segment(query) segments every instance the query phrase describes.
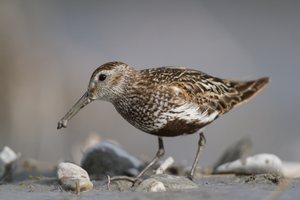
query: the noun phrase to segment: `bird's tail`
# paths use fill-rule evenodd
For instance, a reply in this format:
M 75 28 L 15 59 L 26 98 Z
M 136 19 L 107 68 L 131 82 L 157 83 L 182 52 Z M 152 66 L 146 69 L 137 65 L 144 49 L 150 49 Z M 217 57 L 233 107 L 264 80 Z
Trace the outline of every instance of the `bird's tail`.
M 269 81 L 269 79 L 268 77 L 264 77 L 256 80 L 248 81 L 235 81 L 231 82 L 232 86 L 235 88 L 238 93 L 239 98 L 240 96 L 240 102 L 236 105 L 247 102 L 249 100 L 261 91 L 266 85 Z

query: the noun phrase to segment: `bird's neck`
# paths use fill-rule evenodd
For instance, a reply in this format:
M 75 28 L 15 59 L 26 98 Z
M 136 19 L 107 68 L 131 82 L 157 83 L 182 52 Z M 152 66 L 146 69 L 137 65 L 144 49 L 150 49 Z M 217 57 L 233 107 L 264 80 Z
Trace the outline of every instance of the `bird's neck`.
M 133 92 L 134 94 L 134 87 L 133 87 L 138 78 L 139 74 L 139 72 L 133 68 L 129 68 L 123 76 L 122 79 L 119 85 L 111 89 L 110 93 L 113 94 L 109 100 L 110 102 L 114 104 L 114 105 L 120 103 L 118 102 L 123 102 L 128 100 L 128 96 L 130 96 Z

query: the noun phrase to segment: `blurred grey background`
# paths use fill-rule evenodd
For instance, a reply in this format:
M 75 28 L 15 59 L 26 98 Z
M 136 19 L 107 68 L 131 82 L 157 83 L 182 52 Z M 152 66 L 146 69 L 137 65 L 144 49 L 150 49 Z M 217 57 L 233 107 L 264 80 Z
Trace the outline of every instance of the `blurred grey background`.
M 118 141 L 126 150 L 137 156 L 152 157 L 157 149 L 157 139 L 136 129 L 129 124 L 116 112 L 111 104 L 103 102 L 94 102 L 81 111 L 69 124 L 67 129 L 56 130 L 57 123 L 60 119 L 85 91 L 91 74 L 95 68 L 106 62 L 116 60 L 125 62 L 139 69 L 169 65 L 179 65 L 198 69 L 215 76 L 238 79 L 253 79 L 264 76 L 271 76 L 271 82 L 265 90 L 245 105 L 233 110 L 206 128 L 207 145 L 201 160 L 202 165 L 213 164 L 226 147 L 243 137 L 248 136 L 254 141 L 254 153 L 268 152 L 276 154 L 285 160 L 300 160 L 300 139 L 299 135 L 300 99 L 299 84 L 300 66 L 300 1 L 285 0 L 225 1 L 207 0 L 203 1 L 195 0 L 120 1 L 108 0 L 104 1 L 46 0 L 0 0 L 0 26 L 1 59 L 0 88 L 1 92 L 0 105 L 0 147 L 7 145 L 27 157 L 54 162 L 60 159 L 72 159 L 72 150 L 84 141 L 91 131 L 97 131 L 103 139 L 112 139 Z M 191 164 L 195 154 L 198 135 L 165 139 L 167 155 L 173 155 L 178 163 L 184 160 Z

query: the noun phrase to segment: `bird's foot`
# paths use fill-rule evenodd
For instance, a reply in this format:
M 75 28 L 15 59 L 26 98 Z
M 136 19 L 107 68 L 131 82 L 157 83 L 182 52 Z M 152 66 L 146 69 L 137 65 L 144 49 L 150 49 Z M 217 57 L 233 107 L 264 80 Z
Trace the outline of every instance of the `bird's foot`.
M 187 176 L 188 180 L 189 178 L 192 182 L 194 178 L 194 176 L 190 174 L 187 175 Z
M 120 176 L 115 176 L 113 177 L 107 176 L 107 186 L 108 190 L 110 190 L 110 186 L 111 182 L 118 181 L 127 181 L 132 183 L 132 187 L 131 185 L 132 188 L 135 187 L 140 184 L 142 180 L 141 179 L 136 177 Z

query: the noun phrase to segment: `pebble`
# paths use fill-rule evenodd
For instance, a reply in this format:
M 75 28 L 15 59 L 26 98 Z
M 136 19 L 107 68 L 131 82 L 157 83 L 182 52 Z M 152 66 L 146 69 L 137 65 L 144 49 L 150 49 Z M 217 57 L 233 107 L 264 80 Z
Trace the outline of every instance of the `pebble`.
M 142 181 L 140 185 L 137 187 L 135 191 L 153 192 L 164 191 L 181 191 L 189 189 L 194 189 L 198 188 L 198 185 L 189 179 L 183 176 L 176 176 L 164 174 L 160 174 L 156 175 L 153 175 L 149 178 Z
M 250 156 L 244 159 L 240 159 L 230 162 L 228 162 L 217 167 L 215 171 L 215 173 L 225 173 L 246 174 L 259 174 L 270 173 L 278 175 L 282 175 L 282 162 L 279 158 L 279 157 L 273 154 L 269 154 L 263 153 L 265 154 L 259 154 L 252 156 Z
M 102 141 L 92 146 L 85 151 L 81 161 L 81 166 L 91 175 L 101 178 L 106 178 L 107 175 L 112 176 L 124 175 L 131 176 L 136 176 L 143 167 L 144 163 L 135 157 L 130 154 L 119 146 L 111 142 L 107 141 Z
M 11 175 L 6 173 L 12 173 L 12 166 L 16 160 L 21 156 L 19 155 L 18 155 L 10 148 L 6 146 L 5 146 L 1 152 L 0 153 L 0 180 L 3 177 L 7 175 L 9 176 Z
M 75 164 L 66 162 L 63 162 L 58 165 L 58 169 L 57 174 L 59 181 L 63 188 L 67 190 L 71 190 L 76 191 L 76 193 L 87 191 L 91 190 L 93 188 L 93 184 L 90 180 L 88 173 L 83 169 Z
M 135 191 L 140 192 L 162 192 L 166 191 L 166 189 L 163 183 L 153 178 L 149 178 L 145 180 L 135 189 Z

